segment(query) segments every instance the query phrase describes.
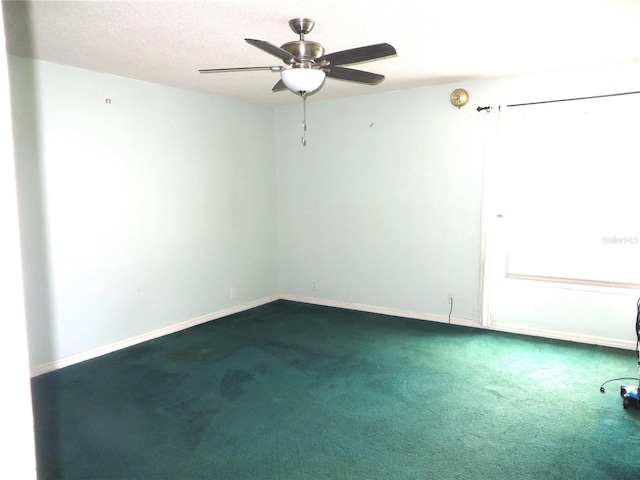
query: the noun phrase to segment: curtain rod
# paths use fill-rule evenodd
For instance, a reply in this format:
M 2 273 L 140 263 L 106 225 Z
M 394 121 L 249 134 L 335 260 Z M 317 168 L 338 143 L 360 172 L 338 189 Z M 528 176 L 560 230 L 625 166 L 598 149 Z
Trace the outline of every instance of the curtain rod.
M 514 107 L 534 105 L 541 104 L 562 102 L 571 101 L 591 99 L 610 97 L 621 96 L 627 95 L 640 94 L 640 91 L 632 91 L 634 92 L 629 92 L 610 94 L 591 96 L 562 99 L 551 100 L 534 102 L 527 103 L 515 104 L 506 105 L 506 107 Z

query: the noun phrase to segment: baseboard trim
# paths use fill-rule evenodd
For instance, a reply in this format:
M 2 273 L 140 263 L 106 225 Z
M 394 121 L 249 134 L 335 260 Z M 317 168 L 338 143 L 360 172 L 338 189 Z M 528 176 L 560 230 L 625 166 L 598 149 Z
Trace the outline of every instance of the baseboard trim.
M 374 313 L 392 316 L 423 320 L 444 323 L 449 323 L 457 325 L 479 327 L 479 321 L 470 319 L 452 316 L 450 320 L 448 316 L 395 309 L 387 307 L 369 305 L 365 304 L 346 302 L 310 297 L 284 294 L 280 295 L 280 299 L 325 306 L 361 311 L 369 313 Z
M 450 323 L 448 316 L 401 310 L 389 308 L 356 303 L 343 302 L 312 297 L 292 295 L 280 295 L 280 299 L 319 305 L 355 310 L 371 313 L 377 313 L 387 315 L 453 324 L 494 331 L 554 339 L 587 344 L 597 345 L 628 350 L 635 350 L 636 342 L 611 338 L 576 334 L 567 332 L 557 331 L 495 323 L 487 327 L 481 325 L 479 321 L 452 316 Z
M 635 350 L 636 346 L 636 342 L 604 337 L 577 334 L 573 333 L 534 328 L 529 327 L 497 323 L 493 323 L 488 329 L 492 330 L 522 335 L 526 335 L 567 341 L 579 343 L 589 344 L 622 349 L 627 350 Z
M 33 367 L 30 371 L 31 377 L 33 377 L 75 364 L 123 349 L 140 343 L 167 335 L 211 321 L 215 320 L 269 303 L 279 299 L 279 295 L 273 295 L 253 301 L 221 310 L 149 332 L 132 337 L 84 352 L 59 359 L 46 364 Z
M 572 333 L 505 324 L 495 323 L 488 327 L 481 326 L 478 320 L 449 316 L 395 309 L 386 307 L 303 296 L 286 294 L 267 296 L 266 297 L 218 311 L 113 343 L 108 345 L 70 356 L 31 368 L 30 374 L 33 377 L 117 351 L 140 343 L 174 333 L 194 326 L 248 310 L 280 299 L 297 302 L 400 317 L 471 327 L 475 328 L 575 342 L 629 350 L 635 350 L 636 342 L 603 337 L 576 334 Z

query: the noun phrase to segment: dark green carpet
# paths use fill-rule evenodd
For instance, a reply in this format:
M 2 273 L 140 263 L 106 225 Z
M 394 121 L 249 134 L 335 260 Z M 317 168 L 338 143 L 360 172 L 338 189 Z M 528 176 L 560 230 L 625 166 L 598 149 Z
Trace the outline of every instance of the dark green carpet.
M 640 471 L 640 411 L 622 409 L 619 388 L 620 382 L 611 383 L 605 396 L 598 391 L 601 383 L 610 377 L 637 376 L 634 352 L 490 332 L 484 330 L 280 301 L 51 373 L 33 379 L 39 479 L 331 479 L 636 479 Z

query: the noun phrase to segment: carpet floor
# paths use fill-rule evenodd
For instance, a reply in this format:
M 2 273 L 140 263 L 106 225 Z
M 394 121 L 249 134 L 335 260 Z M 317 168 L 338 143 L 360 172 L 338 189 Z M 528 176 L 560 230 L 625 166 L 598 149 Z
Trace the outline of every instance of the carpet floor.
M 618 387 L 628 381 L 610 382 L 606 395 L 599 392 L 600 383 L 612 377 L 637 376 L 635 352 L 488 331 L 477 329 L 285 301 L 278 301 L 33 378 L 32 382 L 39 479 L 150 479 L 404 479 L 632 479 L 640 475 L 640 410 L 623 409 Z

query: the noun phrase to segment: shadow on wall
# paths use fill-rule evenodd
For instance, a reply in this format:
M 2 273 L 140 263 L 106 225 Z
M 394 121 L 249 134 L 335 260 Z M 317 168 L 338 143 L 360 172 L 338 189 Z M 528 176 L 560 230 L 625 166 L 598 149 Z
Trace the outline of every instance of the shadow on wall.
M 11 60 L 9 67 L 15 157 L 19 220 L 27 323 L 31 365 L 39 364 L 38 358 L 53 358 L 52 329 L 53 311 L 51 298 L 47 230 L 47 209 L 44 185 L 43 153 L 41 144 L 40 108 L 36 74 L 32 63 L 26 62 L 20 63 L 19 68 L 11 68 Z M 29 5 L 25 1 L 22 7 L 22 25 L 16 26 L 15 15 L 11 16 L 12 27 L 7 29 L 7 36 L 18 27 L 26 31 L 31 29 Z M 32 52 L 32 46 L 23 44 L 31 41 L 30 35 L 23 35 L 21 52 Z M 9 24 L 9 18 L 5 14 L 5 22 Z
M 42 363 L 39 359 L 53 358 L 53 315 L 50 282 L 47 230 L 47 207 L 44 186 L 39 115 L 40 109 L 36 75 L 32 63 L 24 62 L 17 68 L 11 68 L 13 62 L 9 58 L 9 79 L 10 83 L 17 193 L 25 304 L 30 362 L 32 366 Z M 7 40 L 12 32 L 21 31 L 21 55 L 28 56 L 33 50 L 31 35 L 25 34 L 31 30 L 30 5 L 26 2 L 15 2 L 21 10 L 18 23 L 15 15 L 7 15 L 7 4 L 2 2 Z M 58 402 L 54 396 L 48 400 L 54 411 Z M 58 425 L 51 425 L 54 429 L 58 430 Z

